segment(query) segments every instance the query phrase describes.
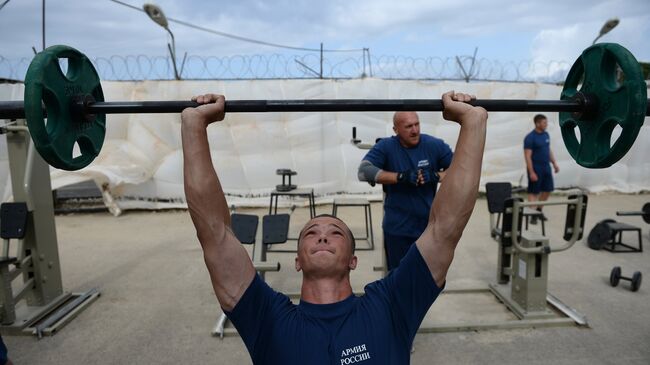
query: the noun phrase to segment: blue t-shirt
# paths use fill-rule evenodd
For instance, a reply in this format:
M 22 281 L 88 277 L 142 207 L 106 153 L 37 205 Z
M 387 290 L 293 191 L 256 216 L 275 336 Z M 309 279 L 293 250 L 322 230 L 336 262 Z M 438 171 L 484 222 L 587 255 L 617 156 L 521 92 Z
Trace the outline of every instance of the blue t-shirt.
M 273 290 L 257 275 L 233 310 L 226 313 L 240 334 L 250 354 L 254 364 L 280 364 L 341 365 L 361 362 L 365 365 L 380 364 L 408 364 L 413 340 L 422 320 L 442 289 L 437 286 L 416 245 L 412 245 L 399 266 L 384 278 L 366 285 L 364 295 L 358 297 L 353 295 L 342 301 L 330 304 L 313 304 L 302 301 L 297 305 L 293 304 L 287 296 Z
M 382 170 L 393 172 L 404 172 L 408 170 L 431 169 L 432 173 L 450 167 L 453 154 L 449 146 L 442 140 L 426 134 L 421 134 L 419 143 L 415 147 L 407 148 L 401 145 L 398 137 L 394 136 L 380 140 L 363 158 Z M 418 187 L 408 184 L 402 184 L 384 185 L 385 192 L 383 230 L 389 234 L 403 236 L 418 237 L 426 228 L 431 207 L 437 188 L 437 179 L 435 183 L 427 184 Z
M 8 351 L 6 346 L 3 341 L 1 335 L 0 338 L 0 364 L 3 365 L 7 363 L 8 361 Z
M 535 130 L 533 130 L 525 137 L 524 142 L 524 149 L 528 149 L 532 150 L 532 154 L 531 158 L 534 166 L 537 167 L 541 167 L 550 168 L 550 135 L 546 131 L 539 133 Z

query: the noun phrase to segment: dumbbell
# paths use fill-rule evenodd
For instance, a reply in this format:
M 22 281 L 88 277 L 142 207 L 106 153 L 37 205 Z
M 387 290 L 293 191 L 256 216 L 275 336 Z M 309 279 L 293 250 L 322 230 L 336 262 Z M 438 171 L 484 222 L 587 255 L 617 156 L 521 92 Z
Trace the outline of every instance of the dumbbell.
M 283 176 L 282 177 L 282 184 L 280 185 L 276 185 L 276 190 L 279 192 L 287 192 L 295 189 L 298 187 L 295 185 L 291 184 L 291 177 L 297 175 L 297 172 L 290 169 L 277 169 L 275 174 Z M 285 178 L 288 178 L 288 184 L 285 179 Z
M 626 277 L 621 275 L 621 266 L 616 266 L 611 270 L 610 277 L 610 284 L 614 287 L 616 287 L 621 279 L 626 280 L 631 282 L 631 291 L 636 292 L 640 287 L 642 279 L 642 274 L 638 271 L 634 272 L 633 277 Z

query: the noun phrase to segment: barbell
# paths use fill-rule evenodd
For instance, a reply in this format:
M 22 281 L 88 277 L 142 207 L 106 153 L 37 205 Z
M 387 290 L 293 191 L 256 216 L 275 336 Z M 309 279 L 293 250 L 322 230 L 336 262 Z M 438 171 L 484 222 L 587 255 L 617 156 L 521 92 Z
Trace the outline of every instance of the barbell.
M 645 222 L 649 224 L 650 224 L 650 202 L 644 204 L 641 210 L 642 211 L 617 211 L 616 214 L 618 216 L 641 216 L 644 221 Z
M 199 104 L 190 101 L 105 102 L 98 74 L 89 59 L 75 48 L 58 45 L 49 47 L 36 55 L 30 64 L 25 79 L 24 101 L 0 101 L 0 119 L 25 119 L 35 147 L 44 160 L 56 168 L 67 170 L 78 170 L 90 164 L 100 152 L 105 136 L 106 114 L 133 113 L 176 113 Z M 600 43 L 586 49 L 570 69 L 559 100 L 474 100 L 470 104 L 496 112 L 558 112 L 562 137 L 568 151 L 579 165 L 589 168 L 605 168 L 620 160 L 634 144 L 646 116 L 650 114 L 650 105 L 647 99 L 647 87 L 639 63 L 629 51 L 618 44 Z M 313 100 L 226 100 L 225 113 L 256 112 L 357 112 L 380 111 L 443 111 L 441 99 L 409 99 L 387 100 L 365 99 Z M 613 131 L 618 124 L 622 129 L 616 142 L 611 143 Z M 65 75 L 59 63 L 60 58 L 69 60 Z M 75 143 L 79 146 L 80 154 L 73 157 Z M 579 140 L 576 134 L 576 127 L 579 131 Z

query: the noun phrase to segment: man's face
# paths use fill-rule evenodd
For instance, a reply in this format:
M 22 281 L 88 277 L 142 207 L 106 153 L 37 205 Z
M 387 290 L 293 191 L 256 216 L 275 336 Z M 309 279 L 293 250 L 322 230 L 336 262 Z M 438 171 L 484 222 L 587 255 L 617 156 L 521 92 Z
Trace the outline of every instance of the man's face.
M 544 131 L 547 129 L 548 123 L 547 119 L 543 118 L 545 119 L 541 119 L 537 122 L 536 123 L 536 128 L 540 130 L 540 131 Z
M 402 145 L 406 147 L 414 147 L 419 143 L 420 135 L 420 125 L 417 113 L 413 112 L 397 112 L 394 117 L 394 123 L 393 130 L 399 138 Z
M 357 260 L 352 251 L 352 237 L 350 237 L 349 230 L 343 222 L 335 218 L 329 217 L 319 217 L 311 219 L 305 226 L 299 238 L 298 250 L 295 265 L 297 271 L 303 271 L 304 275 L 326 277 L 346 275 L 352 270 L 356 268 Z

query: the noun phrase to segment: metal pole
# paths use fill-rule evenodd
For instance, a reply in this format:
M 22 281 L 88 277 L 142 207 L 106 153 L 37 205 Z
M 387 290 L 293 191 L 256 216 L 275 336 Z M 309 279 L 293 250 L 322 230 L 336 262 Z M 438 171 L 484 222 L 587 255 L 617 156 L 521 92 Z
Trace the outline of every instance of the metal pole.
M 320 46 L 320 79 L 323 79 L 323 44 L 321 41 Z
M 175 39 L 173 34 L 170 29 L 168 27 L 164 28 L 167 30 L 171 37 L 171 46 L 169 49 L 171 55 L 174 74 L 176 80 L 180 80 L 180 77 L 178 71 L 177 72 L 176 58 Z
M 46 49 L 45 48 L 46 43 L 45 38 L 45 15 L 46 17 L 45 10 L 45 0 L 42 0 L 42 50 Z
M 225 107 L 226 113 L 261 112 L 368 112 L 375 111 L 379 112 L 400 111 L 443 111 L 443 104 L 441 99 L 310 99 L 306 100 L 227 100 Z M 131 101 L 129 102 L 96 102 L 85 105 L 81 102 L 71 107 L 84 114 L 179 113 L 186 108 L 199 106 L 197 102 L 189 101 Z M 491 112 L 585 112 L 587 108 L 583 102 L 570 100 L 534 100 L 512 99 L 501 100 L 495 99 L 478 99 L 468 103 L 474 106 L 480 106 Z M 0 102 L 0 119 L 25 119 L 25 112 L 22 101 Z M 650 116 L 650 103 L 645 114 Z
M 597 41 L 599 39 L 604 35 L 602 34 L 600 34 L 593 40 L 592 45 L 594 45 Z
M 225 110 L 228 113 L 255 112 L 329 112 L 382 111 L 443 111 L 442 99 L 405 99 L 401 100 L 345 99 L 312 99 L 310 100 L 234 100 L 226 101 Z M 92 114 L 133 113 L 173 113 L 180 112 L 185 108 L 198 106 L 197 102 L 187 101 L 137 101 L 135 102 L 98 102 L 92 103 L 85 107 L 85 112 Z M 583 111 L 583 106 L 579 101 L 557 100 L 514 100 L 477 100 L 470 102 L 471 105 L 484 107 L 489 111 L 533 111 L 537 112 L 550 111 L 575 112 Z

